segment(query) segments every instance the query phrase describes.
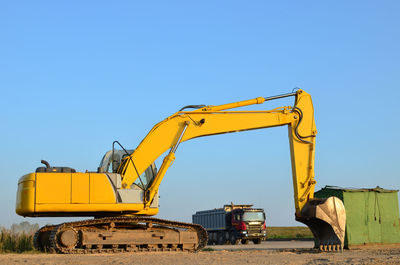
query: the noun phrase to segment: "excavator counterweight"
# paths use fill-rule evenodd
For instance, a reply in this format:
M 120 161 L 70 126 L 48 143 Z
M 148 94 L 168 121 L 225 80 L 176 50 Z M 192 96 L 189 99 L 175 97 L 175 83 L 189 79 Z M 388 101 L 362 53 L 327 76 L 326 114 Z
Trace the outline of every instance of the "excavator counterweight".
M 343 249 L 346 217 L 344 206 L 340 199 L 332 197 L 321 200 L 313 198 L 315 185 L 314 172 L 315 141 L 317 132 L 314 119 L 314 112 L 311 96 L 301 89 L 291 93 L 270 97 L 263 97 L 215 106 L 189 105 L 154 126 L 134 150 L 126 150 L 116 140 L 113 144 L 113 149 L 104 156 L 97 172 L 79 172 L 69 167 L 52 167 L 46 161 L 42 161 L 47 167 L 40 167 L 34 172 L 21 177 L 18 183 L 16 211 L 19 215 L 32 217 L 51 216 L 90 216 L 96 219 L 43 227 L 35 234 L 35 245 L 39 250 L 49 249 L 62 253 L 99 253 L 113 251 L 187 250 L 194 251 L 203 248 L 207 240 L 207 232 L 199 225 L 163 220 L 149 217 L 158 213 L 158 193 L 159 187 L 168 169 L 172 165 L 179 145 L 185 141 L 199 137 L 281 126 L 288 126 L 296 219 L 310 227 L 316 240 L 316 246 L 322 250 Z M 259 104 L 285 97 L 295 97 L 294 105 L 267 110 L 255 111 L 231 110 L 241 107 Z M 154 161 L 169 149 L 158 171 Z M 121 150 L 115 148 L 115 144 L 120 145 Z

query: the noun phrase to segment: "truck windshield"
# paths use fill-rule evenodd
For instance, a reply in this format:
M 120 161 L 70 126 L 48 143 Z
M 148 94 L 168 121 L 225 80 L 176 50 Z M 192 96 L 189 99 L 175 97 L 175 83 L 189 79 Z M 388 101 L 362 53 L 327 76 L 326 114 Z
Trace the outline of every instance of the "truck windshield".
M 265 216 L 264 212 L 244 212 L 242 219 L 244 221 L 259 221 L 263 222 L 265 220 Z

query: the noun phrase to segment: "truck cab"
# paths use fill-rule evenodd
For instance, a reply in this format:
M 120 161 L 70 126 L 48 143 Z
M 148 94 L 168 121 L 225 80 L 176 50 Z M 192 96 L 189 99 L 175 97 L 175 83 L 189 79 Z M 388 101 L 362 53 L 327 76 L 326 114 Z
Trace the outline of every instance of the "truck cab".
M 262 240 L 265 240 L 266 236 L 266 225 L 265 221 L 266 217 L 263 209 L 247 208 L 233 210 L 230 215 L 231 221 L 231 233 L 234 235 L 230 235 L 230 240 L 231 244 L 237 244 L 240 239 L 242 244 L 247 244 L 250 239 L 256 244 L 260 244 Z

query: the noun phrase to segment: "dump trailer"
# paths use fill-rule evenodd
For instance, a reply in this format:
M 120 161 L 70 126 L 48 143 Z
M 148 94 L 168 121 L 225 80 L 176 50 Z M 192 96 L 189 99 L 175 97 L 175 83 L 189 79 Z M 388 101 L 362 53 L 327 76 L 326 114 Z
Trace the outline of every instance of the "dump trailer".
M 194 224 L 198 224 L 204 227 L 208 234 L 208 244 L 211 245 L 216 244 L 221 245 L 228 242 L 233 245 L 238 244 L 239 240 L 243 244 L 247 244 L 251 240 L 255 244 L 260 244 L 266 237 L 266 227 L 264 210 L 259 208 L 250 208 L 254 205 L 238 205 L 230 204 L 218 209 L 199 211 L 192 215 L 192 220 Z

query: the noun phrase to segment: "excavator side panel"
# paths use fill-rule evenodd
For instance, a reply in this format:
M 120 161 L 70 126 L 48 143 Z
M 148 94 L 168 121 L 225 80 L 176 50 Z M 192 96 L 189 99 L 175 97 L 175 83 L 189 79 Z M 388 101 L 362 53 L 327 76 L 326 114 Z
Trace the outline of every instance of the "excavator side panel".
M 89 196 L 91 205 L 92 204 L 115 204 L 117 201 L 115 191 L 113 188 L 111 183 L 106 174 L 98 173 L 89 173 L 90 177 L 90 192 Z
M 71 173 L 36 173 L 36 204 L 65 204 L 71 202 Z
M 79 173 L 73 173 L 71 176 L 72 180 L 71 191 L 71 203 L 88 204 L 90 196 L 89 192 L 90 188 L 90 178 L 89 174 L 85 173 Z

